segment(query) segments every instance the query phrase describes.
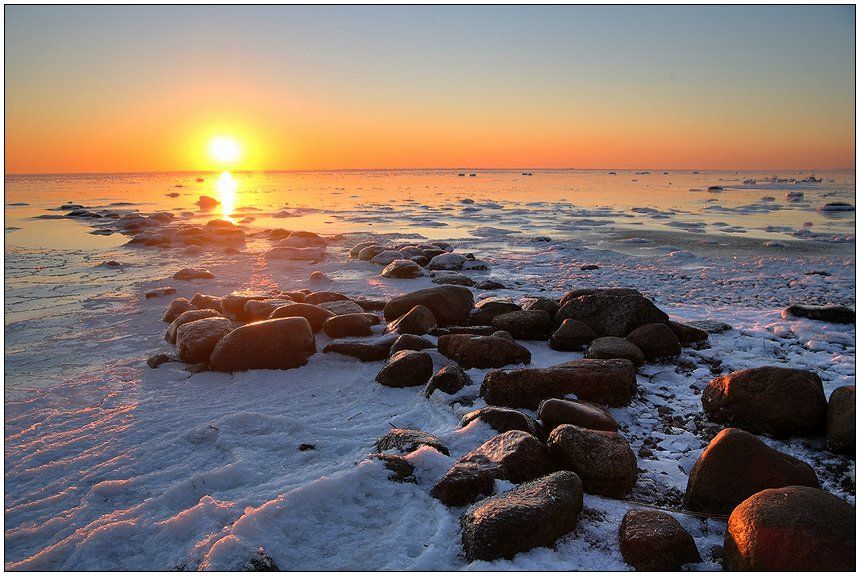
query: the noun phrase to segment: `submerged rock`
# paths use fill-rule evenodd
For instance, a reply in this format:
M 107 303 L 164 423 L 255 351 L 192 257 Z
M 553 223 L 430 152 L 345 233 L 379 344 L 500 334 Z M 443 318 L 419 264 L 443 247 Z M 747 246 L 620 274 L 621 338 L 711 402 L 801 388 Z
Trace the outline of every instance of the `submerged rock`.
M 620 359 L 604 360 L 584 359 L 576 360 L 545 368 L 528 368 L 509 370 L 493 370 L 485 376 L 481 389 L 481 396 L 491 405 L 536 409 L 541 401 L 548 398 L 562 397 L 568 394 L 576 394 L 580 399 L 608 406 L 625 406 L 629 403 L 636 389 L 636 376 L 633 363 L 628 360 Z
M 708 445 L 696 462 L 689 475 L 683 506 L 693 511 L 715 514 L 728 514 L 746 498 L 764 489 L 795 485 L 819 487 L 818 479 L 814 470 L 805 462 L 769 447 L 751 433 L 729 427 L 720 432 Z
M 576 474 L 567 471 L 553 473 L 531 482 L 523 484 L 512 490 L 483 500 L 466 510 L 461 517 L 462 541 L 465 554 L 469 559 L 490 561 L 499 558 L 511 559 L 517 554 L 538 547 L 551 547 L 559 538 L 575 529 L 583 505 L 582 482 Z
M 782 488 L 764 490 L 750 497 L 734 509 L 729 517 L 724 544 L 724 563 L 727 570 L 764 571 L 806 571 L 813 572 L 836 571 L 854 571 L 856 567 L 856 514 L 854 508 L 843 500 L 824 490 L 800 486 L 791 486 Z
M 423 305 L 429 309 L 440 326 L 456 325 L 465 323 L 469 318 L 469 314 L 474 306 L 474 298 L 471 291 L 467 288 L 454 286 L 440 286 L 416 291 L 394 298 L 387 303 L 384 310 L 385 321 L 393 321 L 401 316 L 417 305 Z
M 638 477 L 637 460 L 627 441 L 620 434 L 613 432 L 591 430 L 573 425 L 563 424 L 554 429 L 549 435 L 547 442 L 553 461 L 558 468 L 575 472 L 581 478 L 585 492 L 616 498 L 624 497 L 632 490 Z
M 384 386 L 398 388 L 418 386 L 424 385 L 433 376 L 433 363 L 429 353 L 409 350 L 402 350 L 389 357 L 385 365 L 376 377 L 376 381 Z
M 307 363 L 308 358 L 316 352 L 315 339 L 309 323 L 303 318 L 277 318 L 245 325 L 237 328 L 219 342 L 212 354 L 209 362 L 214 371 L 233 372 L 254 369 L 287 369 L 299 367 Z
M 531 353 L 524 347 L 510 340 L 495 336 L 475 336 L 467 334 L 440 335 L 438 342 L 438 349 L 443 355 L 454 360 L 464 369 L 479 368 L 498 368 L 513 364 L 527 364 L 531 362 Z
M 625 561 L 639 571 L 679 571 L 684 564 L 699 563 L 702 559 L 692 537 L 672 515 L 656 510 L 630 510 L 623 518 L 619 532 L 619 541 L 621 553 Z
M 723 423 L 755 433 L 765 433 L 780 437 L 794 435 L 818 434 L 825 430 L 827 405 L 821 380 L 817 374 L 809 371 L 776 366 L 766 366 L 738 371 L 712 380 L 702 393 L 702 405 L 709 418 L 714 421 Z

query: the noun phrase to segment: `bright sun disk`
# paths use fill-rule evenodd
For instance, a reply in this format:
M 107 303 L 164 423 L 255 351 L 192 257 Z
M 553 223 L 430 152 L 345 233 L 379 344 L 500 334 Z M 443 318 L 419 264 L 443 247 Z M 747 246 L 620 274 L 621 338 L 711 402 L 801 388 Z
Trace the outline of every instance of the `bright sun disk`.
M 213 158 L 218 161 L 224 163 L 231 163 L 237 161 L 240 155 L 240 147 L 237 141 L 228 137 L 217 137 L 212 142 L 210 146 L 210 152 Z

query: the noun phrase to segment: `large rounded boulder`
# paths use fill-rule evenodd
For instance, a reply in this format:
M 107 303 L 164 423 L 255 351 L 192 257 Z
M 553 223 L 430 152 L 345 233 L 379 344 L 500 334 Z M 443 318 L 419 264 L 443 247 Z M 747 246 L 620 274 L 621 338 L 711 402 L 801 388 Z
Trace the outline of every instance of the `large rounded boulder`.
M 563 424 L 570 424 L 593 430 L 600 430 L 612 432 L 617 432 L 617 424 L 614 418 L 605 410 L 596 405 L 585 402 L 565 399 L 551 398 L 541 402 L 537 410 L 538 416 L 546 430 L 550 431 Z
M 668 325 L 660 323 L 654 323 L 641 326 L 628 334 L 626 339 L 640 349 L 646 358 L 652 359 L 676 356 L 681 353 L 681 344 L 675 333 Z
M 684 564 L 699 563 L 702 559 L 692 537 L 673 516 L 665 512 L 654 510 L 631 510 L 624 515 L 619 532 L 619 543 L 623 559 L 638 571 L 679 571 Z
M 710 382 L 702 394 L 702 406 L 711 420 L 756 433 L 765 433 L 780 437 L 824 433 L 826 423 L 827 405 L 821 380 L 816 373 L 804 370 L 772 366 L 767 366 L 738 371 L 716 378 Z
M 641 350 L 634 344 L 622 338 L 611 336 L 596 338 L 590 345 L 585 354 L 586 358 L 601 359 L 625 359 L 631 361 L 636 366 L 641 366 L 645 361 L 645 357 Z
M 548 312 L 541 310 L 519 310 L 496 315 L 490 324 L 499 330 L 508 331 L 515 339 L 532 340 L 546 340 L 552 332 L 553 320 Z
M 553 350 L 562 351 L 577 351 L 581 350 L 597 338 L 597 334 L 588 325 L 583 322 L 568 318 L 563 321 L 560 326 L 552 335 L 549 341 L 549 345 Z
M 429 354 L 422 351 L 402 350 L 390 356 L 386 364 L 376 376 L 376 381 L 384 386 L 398 388 L 418 386 L 426 384 L 433 374 L 433 361 Z
M 839 387 L 831 394 L 827 414 L 827 444 L 831 451 L 838 453 L 854 454 L 856 444 L 856 406 L 855 385 Z
M 856 510 L 843 500 L 824 490 L 801 486 L 791 486 L 761 491 L 744 501 L 733 510 L 729 518 L 724 541 L 724 566 L 730 570 L 777 572 L 799 571 L 816 572 L 834 571 L 853 572 L 856 568 Z
M 189 310 L 180 314 L 177 318 L 174 319 L 168 327 L 165 334 L 164 339 L 171 344 L 176 344 L 177 333 L 179 328 L 184 324 L 207 318 L 221 317 L 221 314 L 211 309 L 205 309 L 203 310 Z
M 423 335 L 428 333 L 437 326 L 437 322 L 432 312 L 426 307 L 422 305 L 417 305 L 388 325 L 385 332 L 395 332 L 401 334 Z
M 618 291 L 603 290 L 577 295 L 568 294 L 562 301 L 562 305 L 554 318 L 559 325 L 564 319 L 571 318 L 586 323 L 600 336 L 613 336 L 624 337 L 637 328 L 647 324 L 668 322 L 668 316 L 640 293 L 630 289 L 617 289 Z
M 417 305 L 423 305 L 429 309 L 440 326 L 455 325 L 462 325 L 468 321 L 470 313 L 474 306 L 474 298 L 472 293 L 468 288 L 447 285 L 415 291 L 392 299 L 385 305 L 384 312 L 385 320 L 389 322 L 395 320 Z
M 816 472 L 805 462 L 769 447 L 755 436 L 742 430 L 730 428 L 720 432 L 709 444 L 696 462 L 689 475 L 684 501 L 685 507 L 693 511 L 714 514 L 728 514 L 746 498 L 764 489 L 796 485 L 820 487 Z
M 464 369 L 478 368 L 482 369 L 491 368 L 499 368 L 513 364 L 527 364 L 531 362 L 531 354 L 528 349 L 513 341 L 499 336 L 476 336 L 468 334 L 452 334 L 439 336 L 438 347 L 440 353 L 454 360 Z
M 311 328 L 314 333 L 319 332 L 322 328 L 326 320 L 335 316 L 333 312 L 312 304 L 302 303 L 296 303 L 279 307 L 270 314 L 269 319 L 288 318 L 292 318 L 296 317 L 303 318 L 308 322 Z
M 194 364 L 208 361 L 211 353 L 221 339 L 231 332 L 232 324 L 230 320 L 220 317 L 212 317 L 192 321 L 182 324 L 178 329 L 176 335 L 176 343 L 180 359 L 184 362 Z
M 578 426 L 565 424 L 557 427 L 549 435 L 547 443 L 553 460 L 557 468 L 576 472 L 582 480 L 585 492 L 616 498 L 622 498 L 632 490 L 638 477 L 637 460 L 627 441 L 619 434 L 614 432 L 589 430 Z
M 372 334 L 372 327 L 381 321 L 380 317 L 374 314 L 362 312 L 334 316 L 326 320 L 323 325 L 323 332 L 331 338 L 337 338 L 367 336 Z
M 299 367 L 307 363 L 308 358 L 316 352 L 316 344 L 310 325 L 306 319 L 300 317 L 272 319 L 245 325 L 235 329 L 220 341 L 213 351 L 210 361 L 213 370 L 225 372 L 234 372 L 255 369 L 287 369 Z

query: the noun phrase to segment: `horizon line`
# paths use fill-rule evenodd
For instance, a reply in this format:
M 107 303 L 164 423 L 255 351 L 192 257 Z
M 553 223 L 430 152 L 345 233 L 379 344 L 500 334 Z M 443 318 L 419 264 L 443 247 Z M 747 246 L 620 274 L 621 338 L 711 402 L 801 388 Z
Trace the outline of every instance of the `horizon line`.
M 37 176 L 75 176 L 98 175 L 138 175 L 161 174 L 202 174 L 226 172 L 241 173 L 282 173 L 335 172 L 386 172 L 409 171 L 464 171 L 468 172 L 485 171 L 615 171 L 664 171 L 687 172 L 743 172 L 766 171 L 798 171 L 805 172 L 856 171 L 856 166 L 850 167 L 824 168 L 797 167 L 766 168 L 692 168 L 640 167 L 630 168 L 608 167 L 585 168 L 569 167 L 560 168 L 546 167 L 514 167 L 510 168 L 490 167 L 421 167 L 387 168 L 324 168 L 268 169 L 214 169 L 180 170 L 176 169 L 162 170 L 99 171 L 63 172 L 5 172 L 4 177 Z

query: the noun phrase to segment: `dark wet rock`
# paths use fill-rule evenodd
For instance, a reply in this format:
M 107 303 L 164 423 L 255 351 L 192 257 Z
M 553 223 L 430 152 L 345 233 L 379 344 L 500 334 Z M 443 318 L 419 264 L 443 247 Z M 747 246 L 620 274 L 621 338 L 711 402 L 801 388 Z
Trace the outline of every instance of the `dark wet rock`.
M 490 467 L 496 478 L 508 480 L 515 483 L 529 481 L 549 473 L 554 469 L 547 446 L 532 434 L 521 430 L 510 430 L 494 437 L 461 458 L 458 462 Z
M 213 279 L 214 275 L 209 270 L 200 268 L 185 268 L 178 271 L 173 275 L 173 279 L 178 280 L 190 281 L 197 279 Z
M 272 319 L 245 325 L 237 328 L 219 342 L 212 354 L 210 361 L 213 370 L 225 372 L 234 372 L 253 369 L 287 369 L 299 367 L 307 363 L 308 358 L 316 352 L 315 339 L 309 323 L 305 318 L 292 318 Z
M 585 354 L 586 358 L 601 359 L 626 359 L 631 361 L 636 366 L 641 366 L 645 361 L 645 357 L 641 350 L 634 344 L 622 338 L 611 336 L 607 336 L 593 340 Z
M 541 402 L 537 411 L 538 417 L 547 431 L 551 431 L 563 424 L 570 424 L 589 429 L 613 432 L 617 431 L 617 424 L 614 418 L 606 411 L 598 406 L 586 402 L 555 398 L 550 398 Z
M 601 294 L 610 296 L 621 297 L 632 295 L 642 295 L 639 291 L 633 288 L 581 288 L 579 289 L 574 289 L 566 293 L 560 300 L 560 306 L 563 306 L 573 299 L 584 296 L 588 296 L 597 294 Z
M 261 548 L 251 556 L 251 557 L 241 568 L 242 571 L 279 571 L 281 570 L 276 564 L 273 559 Z
M 303 443 L 298 445 L 298 450 L 303 452 L 305 451 L 314 450 L 316 449 L 316 445 L 307 443 Z
M 410 483 L 417 484 L 417 480 L 414 474 L 414 465 L 404 456 L 392 454 L 376 453 L 378 454 L 370 454 L 367 458 L 382 461 L 387 469 L 393 473 L 388 476 L 389 481 L 399 483 Z
M 360 250 L 356 258 L 363 261 L 370 261 L 379 254 L 383 252 L 386 249 L 382 246 L 377 244 L 372 244 L 365 247 Z
M 425 352 L 408 350 L 402 350 L 390 356 L 386 364 L 376 376 L 376 381 L 384 386 L 398 388 L 418 386 L 426 384 L 433 374 L 433 362 L 429 354 Z
M 521 345 L 503 338 L 492 336 L 476 336 L 465 334 L 439 336 L 438 349 L 443 355 L 454 360 L 464 369 L 479 368 L 498 368 L 513 364 L 529 364 L 531 360 L 531 353 Z
M 786 308 L 783 312 L 783 317 L 799 317 L 826 322 L 844 324 L 854 324 L 856 320 L 856 313 L 851 307 L 834 305 L 828 306 L 814 306 L 798 304 L 794 304 Z
M 536 310 L 524 311 L 520 310 L 506 313 L 499 315 L 492 319 L 491 324 L 498 329 L 508 331 L 515 339 L 532 340 L 546 340 L 552 331 L 553 325 L 553 320 L 548 312 L 541 310 Z
M 734 372 L 712 380 L 702 393 L 702 405 L 709 419 L 755 433 L 767 433 L 778 437 L 824 433 L 826 422 L 827 405 L 821 380 L 818 375 L 810 371 L 774 366 L 766 366 Z
M 762 571 L 805 571 L 809 572 L 842 571 L 853 572 L 856 568 L 856 513 L 854 508 L 843 500 L 824 490 L 799 485 L 762 491 L 750 497 L 733 510 L 728 521 L 724 545 L 724 565 L 729 570 Z
M 212 210 L 221 203 L 219 201 L 211 197 L 204 195 L 200 195 L 197 204 L 201 210 Z
M 303 303 L 295 303 L 283 306 L 276 309 L 270 314 L 269 319 L 300 317 L 306 319 L 314 333 L 319 332 L 327 320 L 336 316 L 333 312 L 311 304 Z
M 681 346 L 688 346 L 700 342 L 708 341 L 708 333 L 706 330 L 687 324 L 671 321 L 667 324 L 678 340 Z
M 277 299 L 273 298 L 265 300 L 250 300 L 246 302 L 243 308 L 243 316 L 251 321 L 255 321 L 268 319 L 274 311 L 283 306 L 289 305 L 293 303 L 291 300 L 283 299 Z
M 444 254 L 448 251 L 437 248 L 432 248 L 430 249 L 424 249 L 422 252 L 422 257 L 426 259 L 428 263 L 435 257 L 442 254 Z
M 328 291 L 320 291 L 316 292 L 311 292 L 305 296 L 304 303 L 316 305 L 327 302 L 351 300 L 348 296 L 340 293 Z
M 816 472 L 805 462 L 769 447 L 755 436 L 742 430 L 729 428 L 720 432 L 708 445 L 695 464 L 689 476 L 683 506 L 694 511 L 713 514 L 727 514 L 748 497 L 764 489 L 795 485 L 820 487 Z
M 831 395 L 828 406 L 826 426 L 827 432 L 827 444 L 831 451 L 838 453 L 854 454 L 856 442 L 856 406 L 855 385 L 838 387 Z
M 161 364 L 172 361 L 168 355 L 164 354 L 157 354 L 148 358 L 146 362 L 149 367 L 153 369 L 158 368 Z
M 493 493 L 495 484 L 495 471 L 487 465 L 464 462 L 455 464 L 434 486 L 431 491 L 431 496 L 439 500 L 446 505 L 458 507 L 465 506 Z
M 597 334 L 586 324 L 580 321 L 567 318 L 563 321 L 561 325 L 552 335 L 549 341 L 550 348 L 559 351 L 577 351 L 581 350 L 597 338 Z
M 625 438 L 616 432 L 590 430 L 578 426 L 562 424 L 550 432 L 547 442 L 552 458 L 557 468 L 575 472 L 582 480 L 585 492 L 616 498 L 624 497 L 632 490 L 638 477 L 637 459 Z
M 472 379 L 459 367 L 454 365 L 450 365 L 442 368 L 433 375 L 425 390 L 424 395 L 429 398 L 435 390 L 439 390 L 447 394 L 455 394 L 463 388 L 472 384 Z
M 184 323 L 176 330 L 176 343 L 180 360 L 186 363 L 196 363 L 208 361 L 213 350 L 216 346 L 233 328 L 232 324 L 229 319 L 218 317 L 211 317 Z
M 582 482 L 576 474 L 566 471 L 551 473 L 534 481 L 523 484 L 512 490 L 483 500 L 466 510 L 461 517 L 462 541 L 465 554 L 469 559 L 490 561 L 500 558 L 512 559 L 516 554 L 538 547 L 552 547 L 559 538 L 575 529 L 582 506 Z
M 555 321 L 560 324 L 567 317 L 587 323 L 599 336 L 613 336 L 624 337 L 637 328 L 649 323 L 666 323 L 669 317 L 654 305 L 651 301 L 640 294 L 634 293 L 625 296 L 615 295 L 606 291 L 602 291 L 565 300 L 555 317 Z
M 624 560 L 638 571 L 679 571 L 683 565 L 703 562 L 692 537 L 672 515 L 658 510 L 630 510 L 623 518 L 619 532 L 620 549 Z
M 700 320 L 688 322 L 688 325 L 702 330 L 710 334 L 719 334 L 734 329 L 728 324 L 716 320 L 708 319 Z
M 387 278 L 412 279 L 422 275 L 422 268 L 416 263 L 411 260 L 402 259 L 396 259 L 391 262 L 381 271 L 380 275 Z
M 505 289 L 506 286 L 500 282 L 492 280 L 483 280 L 476 283 L 475 287 L 481 290 L 485 290 L 490 291 L 494 290 Z
M 395 332 L 401 334 L 423 335 L 428 333 L 429 331 L 437 326 L 437 322 L 432 312 L 426 307 L 422 305 L 416 305 L 406 313 L 389 324 L 386 329 L 386 332 Z
M 358 314 L 365 312 L 364 308 L 358 304 L 350 300 L 338 300 L 334 301 L 322 302 L 318 306 L 335 314 L 335 315 Z
M 475 304 L 476 310 L 470 315 L 470 325 L 489 325 L 495 317 L 508 312 L 512 312 L 521 310 L 520 306 L 514 303 L 511 298 L 503 297 L 489 297 L 481 300 Z
M 162 318 L 162 322 L 173 322 L 178 316 L 187 311 L 191 310 L 195 307 L 185 298 L 180 297 L 173 300 L 166 310 Z
M 190 302 L 196 309 L 211 309 L 219 312 L 223 312 L 221 297 L 213 296 L 197 293 L 191 298 Z
M 373 333 L 372 327 L 381 322 L 380 316 L 370 313 L 363 312 L 353 314 L 337 315 L 326 320 L 323 325 L 323 332 L 331 338 L 336 338 L 366 336 Z
M 492 326 L 448 326 L 444 327 L 437 327 L 430 330 L 429 334 L 433 336 L 439 336 L 459 334 L 464 334 L 486 336 L 494 335 L 498 330 Z
M 681 353 L 681 345 L 673 330 L 666 324 L 655 323 L 641 326 L 628 334 L 626 339 L 635 345 L 644 354 L 646 358 L 660 358 L 676 356 Z
M 412 429 L 392 428 L 388 433 L 378 439 L 375 443 L 375 449 L 380 452 L 395 450 L 402 453 L 410 453 L 426 445 L 445 455 L 449 455 L 449 451 L 443 442 L 436 436 L 423 431 Z
M 469 318 L 469 314 L 474 306 L 474 298 L 471 291 L 467 288 L 455 286 L 440 286 L 416 291 L 394 298 L 387 303 L 384 310 L 385 321 L 392 321 L 401 316 L 417 305 L 423 305 L 430 310 L 440 326 L 463 325 Z
M 531 434 L 538 438 L 544 438 L 544 430 L 540 424 L 533 418 L 519 411 L 511 409 L 491 406 L 488 406 L 468 413 L 463 416 L 460 422 L 460 426 L 462 427 L 477 419 L 485 423 L 498 432 L 504 433 L 513 430 L 520 430 Z
M 459 286 L 468 287 L 472 287 L 476 285 L 475 280 L 463 274 L 455 273 L 444 273 L 442 274 L 438 274 L 431 280 L 434 284 Z
M 600 268 L 599 265 L 593 264 L 586 264 L 580 266 L 580 270 L 583 271 L 588 271 L 597 270 Z
M 560 305 L 558 301 L 549 298 L 541 297 L 534 297 L 530 296 L 524 298 L 519 302 L 523 310 L 542 310 L 548 312 L 551 316 L 555 317 L 560 307 Z
M 177 331 L 183 324 L 207 318 L 220 317 L 220 313 L 210 309 L 203 310 L 191 310 L 184 312 L 171 322 L 166 331 L 164 339 L 171 344 L 176 344 Z
M 162 287 L 145 292 L 145 298 L 148 299 L 176 294 L 176 289 L 171 287 Z
M 481 396 L 491 405 L 537 409 L 541 400 L 573 394 L 583 400 L 616 407 L 628 405 L 636 389 L 636 377 L 634 365 L 629 360 L 617 359 L 608 360 L 582 359 L 544 368 L 528 368 L 509 370 L 495 370 L 486 374 L 481 389 Z
M 432 342 L 420 336 L 412 334 L 403 334 L 397 337 L 390 349 L 389 354 L 393 354 L 402 350 L 412 350 L 419 351 L 437 347 Z M 394 335 L 390 335 L 389 337 L 394 337 Z
M 323 353 L 336 353 L 352 357 L 364 362 L 378 361 L 387 359 L 394 341 L 393 337 L 387 336 L 369 343 L 363 342 L 332 342 L 324 347 Z

